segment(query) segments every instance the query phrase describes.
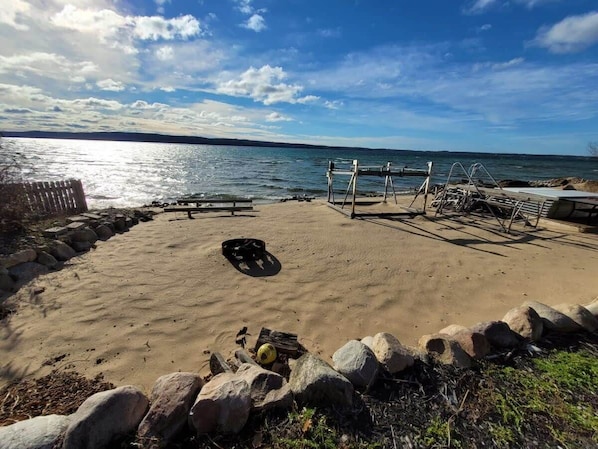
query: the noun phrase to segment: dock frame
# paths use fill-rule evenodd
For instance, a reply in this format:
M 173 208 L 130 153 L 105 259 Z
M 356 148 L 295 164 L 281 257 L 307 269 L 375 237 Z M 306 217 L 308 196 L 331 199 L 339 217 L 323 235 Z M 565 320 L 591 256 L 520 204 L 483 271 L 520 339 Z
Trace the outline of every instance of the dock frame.
M 352 218 L 366 216 L 388 217 L 399 216 L 407 216 L 412 217 L 418 215 L 425 215 L 425 212 L 429 190 L 433 163 L 428 161 L 426 170 L 418 169 L 413 169 L 405 167 L 399 169 L 393 168 L 391 162 L 387 162 L 387 164 L 382 166 L 360 166 L 357 160 L 353 160 L 351 168 L 347 170 L 337 169 L 333 161 L 329 161 L 328 169 L 326 174 L 328 182 L 328 193 L 327 200 L 330 207 Z M 419 188 L 415 196 L 408 207 L 403 212 L 388 212 L 380 213 L 356 212 L 357 198 L 357 184 L 359 176 L 374 176 L 384 178 L 384 193 L 382 202 L 386 203 L 389 190 L 391 188 L 394 198 L 395 204 L 398 204 L 393 181 L 393 177 L 424 177 L 425 179 Z M 335 176 L 348 176 L 350 177 L 343 201 L 338 205 L 335 200 L 333 182 Z M 416 209 L 412 208 L 415 201 L 422 192 L 424 196 L 424 202 L 423 209 Z M 351 205 L 350 212 L 345 210 L 345 206 L 351 193 Z

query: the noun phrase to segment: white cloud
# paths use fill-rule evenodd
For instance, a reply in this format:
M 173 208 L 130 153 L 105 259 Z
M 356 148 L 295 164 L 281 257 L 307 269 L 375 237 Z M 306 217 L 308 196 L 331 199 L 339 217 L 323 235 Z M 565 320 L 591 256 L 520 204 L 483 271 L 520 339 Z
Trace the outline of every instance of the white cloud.
M 242 25 L 245 28 L 252 30 L 256 32 L 260 32 L 267 28 L 266 27 L 266 26 L 264 18 L 259 14 L 253 14 L 247 21 L 247 22 Z
M 143 40 L 156 40 L 161 39 L 168 40 L 172 40 L 176 38 L 186 39 L 200 34 L 200 30 L 199 21 L 191 15 L 186 15 L 171 19 L 166 19 L 160 16 L 142 17 L 136 17 L 131 20 L 134 22 L 135 28 L 134 35 Z
M 102 90 L 106 91 L 110 91 L 117 92 L 122 91 L 126 88 L 122 82 L 111 80 L 113 79 L 105 79 L 97 82 L 96 85 Z
M 526 60 L 520 56 L 519 58 L 514 58 L 506 62 L 494 63 L 491 62 L 479 63 L 474 64 L 473 71 L 476 72 L 484 69 L 489 68 L 493 70 L 502 70 L 507 69 L 521 64 Z
M 464 14 L 472 14 L 472 15 L 484 13 L 498 3 L 498 0 L 476 0 L 468 6 L 463 9 Z
M 22 0 L 11 0 L 4 3 L 0 9 L 0 22 L 10 26 L 18 30 L 27 30 L 28 26 L 24 24 L 18 22 L 19 16 L 29 11 L 30 5 Z
M 164 86 L 159 88 L 161 91 L 169 93 L 176 91 L 176 89 L 174 87 L 170 86 Z
M 492 25 L 490 24 L 484 24 L 478 28 L 478 32 L 480 32 L 489 31 L 492 27 Z
M 552 3 L 560 1 L 561 0 L 515 0 L 517 4 L 518 3 L 523 5 L 529 9 L 531 9 L 536 6 L 539 5 L 548 3 Z
M 236 0 L 237 4 L 238 4 L 237 8 L 243 13 L 248 15 L 253 13 L 252 0 Z
M 165 61 L 173 59 L 174 55 L 174 51 L 172 46 L 164 46 L 158 48 L 155 53 L 157 58 L 162 61 Z
M 554 53 L 570 53 L 582 51 L 586 48 L 598 43 L 598 11 L 594 11 L 583 15 L 571 16 L 564 19 L 560 22 L 550 27 L 544 27 L 539 30 L 535 39 L 531 44 L 545 48 Z
M 242 74 L 238 80 L 231 80 L 222 83 L 218 86 L 217 91 L 227 95 L 249 97 L 266 105 L 282 102 L 291 103 L 305 102 L 306 99 L 311 100 L 313 96 L 298 98 L 297 97 L 304 87 L 296 84 L 287 84 L 282 82 L 287 76 L 281 67 L 273 67 L 266 65 L 258 69 L 252 67 Z
M 289 117 L 283 115 L 277 112 L 273 112 L 266 116 L 266 121 L 271 122 L 289 121 L 293 121 L 293 119 Z
M 317 32 L 318 35 L 325 38 L 337 38 L 341 37 L 341 31 L 339 27 L 332 29 L 319 29 Z
M 0 55 L 0 73 L 11 73 L 17 71 L 55 79 L 64 79 L 69 77 L 80 82 L 85 79 L 85 76 L 92 74 L 98 71 L 98 66 L 91 61 L 73 62 L 62 56 L 54 53 L 32 52 L 7 57 Z
M 336 110 L 343 106 L 344 103 L 343 102 L 339 100 L 335 100 L 331 101 L 328 100 L 324 102 L 325 107 L 329 109 Z

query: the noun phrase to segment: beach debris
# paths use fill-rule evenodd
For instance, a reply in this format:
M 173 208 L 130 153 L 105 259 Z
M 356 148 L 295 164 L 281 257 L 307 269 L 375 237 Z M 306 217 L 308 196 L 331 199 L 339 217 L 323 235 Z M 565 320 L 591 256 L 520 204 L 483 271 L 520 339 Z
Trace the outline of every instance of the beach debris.
M 350 381 L 345 377 L 333 369 L 329 364 L 312 354 L 306 353 L 297 360 L 291 372 L 289 380 L 289 384 L 295 398 L 300 405 L 311 406 L 352 406 L 354 389 Z
M 235 343 L 241 345 L 242 348 L 244 348 L 246 344 L 246 340 L 247 330 L 248 330 L 247 326 L 244 326 L 244 327 L 240 329 L 236 335 L 235 339 Z
M 578 304 L 568 304 L 565 303 L 554 305 L 553 308 L 569 317 L 581 327 L 589 332 L 595 332 L 598 328 L 598 319 L 592 315 L 592 313 L 584 307 Z
M 414 358 L 408 349 L 404 347 L 396 337 L 388 333 L 383 332 L 376 334 L 373 338 L 372 349 L 376 357 L 385 370 L 392 374 L 400 372 L 413 365 L 414 363 Z
M 67 416 L 53 414 L 45 416 L 39 416 L 0 428 L 0 444 L 2 449 L 26 449 L 30 448 L 39 449 L 52 449 L 59 439 L 70 423 L 71 417 Z
M 189 416 L 189 423 L 198 434 L 202 434 L 214 432 L 227 433 L 238 433 L 244 426 L 248 419 L 251 407 L 251 402 L 250 388 L 246 381 L 239 378 L 234 374 L 228 373 L 222 373 L 213 377 L 209 382 L 204 385 L 190 411 Z
M 502 319 L 511 329 L 525 339 L 531 341 L 538 341 L 541 337 L 543 333 L 543 321 L 535 310 L 529 306 L 519 306 L 508 311 Z
M 274 346 L 278 354 L 285 354 L 295 359 L 307 351 L 305 349 L 298 341 L 298 335 L 293 333 L 272 330 L 264 327 L 260 331 L 254 350 L 257 352 L 262 345 L 268 343 Z
M 461 347 L 458 342 L 454 340 L 449 336 L 445 334 L 430 334 L 422 336 L 419 340 L 419 345 L 421 349 L 425 351 L 436 361 L 446 365 L 451 365 L 460 368 L 469 368 L 473 365 L 470 357 Z
M 281 375 L 266 369 L 250 364 L 242 364 L 235 375 L 240 379 L 244 380 L 250 386 L 251 406 L 251 410 L 255 412 L 259 412 L 272 409 L 287 409 L 291 408 L 293 401 L 293 396 L 288 383 Z
M 378 375 L 379 363 L 374 353 L 371 348 L 359 341 L 355 340 L 350 340 L 335 352 L 332 357 L 334 369 L 345 376 L 355 387 L 362 387 L 367 388 L 374 383 Z
M 204 382 L 200 376 L 194 373 L 184 372 L 176 372 L 159 377 L 153 386 L 150 398 L 151 407 L 139 425 L 137 432 L 137 441 L 145 448 L 162 447 L 171 441 L 182 431 L 187 423 L 190 410 Z
M 235 351 L 235 357 L 242 363 L 246 363 L 253 364 L 257 366 L 259 366 L 258 365 L 252 357 L 243 349 L 239 349 Z
M 123 386 L 118 388 L 94 394 L 86 400 L 71 417 L 73 418 L 66 431 L 63 445 L 63 449 L 98 449 L 105 448 L 110 443 L 127 434 L 134 433 L 147 411 L 149 403 L 147 398 L 140 390 L 133 386 Z
M 210 371 L 212 375 L 216 375 L 221 373 L 226 372 L 232 373 L 233 371 L 229 364 L 226 361 L 222 355 L 218 352 L 213 352 L 210 357 L 209 366 L 210 364 Z
M 263 343 L 259 348 L 257 352 L 257 362 L 262 365 L 268 365 L 272 363 L 276 360 L 277 356 L 276 348 L 272 344 L 268 343 Z
M 489 321 L 479 323 L 472 327 L 471 331 L 483 334 L 491 345 L 496 348 L 513 348 L 518 346 L 521 341 L 521 337 L 509 328 L 508 324 L 502 321 Z
M 522 305 L 532 307 L 541 318 L 543 322 L 544 331 L 567 332 L 577 332 L 581 330 L 581 326 L 569 317 L 561 312 L 545 304 L 535 301 L 527 301 Z

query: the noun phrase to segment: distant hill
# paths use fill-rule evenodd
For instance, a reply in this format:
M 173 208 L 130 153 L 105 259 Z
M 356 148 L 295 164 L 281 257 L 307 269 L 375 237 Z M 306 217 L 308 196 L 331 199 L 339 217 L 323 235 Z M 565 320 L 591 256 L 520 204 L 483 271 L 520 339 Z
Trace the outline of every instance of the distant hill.
M 309 149 L 314 148 L 339 149 L 347 149 L 348 147 L 303 144 L 297 143 L 287 143 L 224 138 L 212 138 L 189 136 L 178 136 L 149 133 L 109 132 L 60 132 L 38 131 L 1 131 L 0 136 L 9 137 L 38 138 L 67 139 L 94 140 L 119 141 L 152 142 L 192 144 L 217 145 L 246 146 L 297 148 Z M 352 149 L 367 149 L 362 147 L 349 147 Z

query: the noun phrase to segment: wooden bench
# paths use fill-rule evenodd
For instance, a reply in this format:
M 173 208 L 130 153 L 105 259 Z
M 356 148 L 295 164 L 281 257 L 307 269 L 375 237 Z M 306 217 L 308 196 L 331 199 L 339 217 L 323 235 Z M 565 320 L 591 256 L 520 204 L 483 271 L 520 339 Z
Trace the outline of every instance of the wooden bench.
M 164 212 L 187 212 L 189 218 L 192 219 L 191 212 L 230 212 L 233 216 L 235 212 L 248 211 L 253 210 L 253 199 L 238 198 L 226 199 L 211 199 L 190 197 L 177 200 L 177 205 L 164 208 Z

